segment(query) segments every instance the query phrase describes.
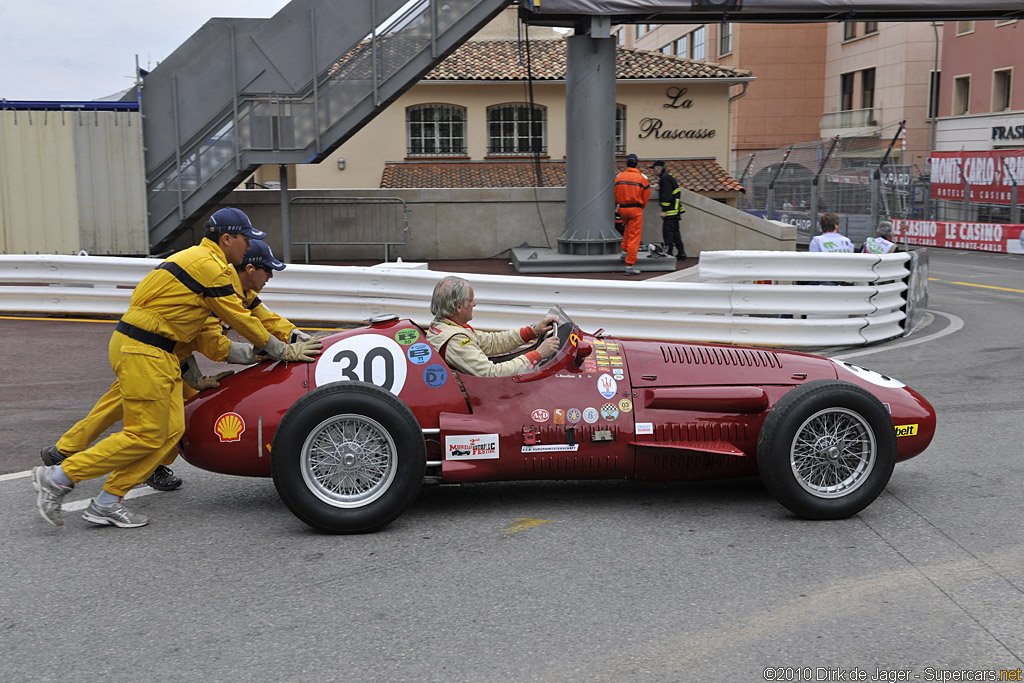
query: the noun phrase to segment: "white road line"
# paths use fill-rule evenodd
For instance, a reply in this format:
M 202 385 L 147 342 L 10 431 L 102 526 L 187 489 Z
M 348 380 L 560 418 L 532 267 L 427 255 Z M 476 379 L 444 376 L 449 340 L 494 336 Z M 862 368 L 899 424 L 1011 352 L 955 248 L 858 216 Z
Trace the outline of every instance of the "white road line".
M 128 492 L 123 498 L 128 499 L 154 494 L 161 492 L 146 485 L 143 485 Z M 89 504 L 91 498 L 70 502 L 62 505 L 62 509 L 66 511 L 73 511 L 85 509 Z M 32 471 L 26 471 L 0 475 L 0 481 L 6 481 L 31 477 Z
M 144 485 L 134 489 L 125 494 L 124 499 L 129 499 L 159 493 L 161 492 Z M 73 511 L 82 510 L 88 507 L 91 499 L 80 500 L 61 505 L 63 511 Z
M 828 357 L 843 360 L 855 357 L 890 351 L 896 349 L 915 345 L 930 341 L 956 332 L 963 328 L 964 324 L 963 320 L 956 315 L 935 311 L 929 311 L 932 313 L 946 318 L 950 322 L 944 329 L 930 335 L 898 343 L 865 350 L 831 356 Z

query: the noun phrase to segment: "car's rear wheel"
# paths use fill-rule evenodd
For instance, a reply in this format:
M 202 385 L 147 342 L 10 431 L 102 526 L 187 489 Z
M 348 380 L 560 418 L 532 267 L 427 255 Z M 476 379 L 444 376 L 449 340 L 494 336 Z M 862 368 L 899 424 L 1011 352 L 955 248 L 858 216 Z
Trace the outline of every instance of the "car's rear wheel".
M 408 407 L 389 392 L 369 383 L 345 381 L 329 384 L 311 391 L 294 404 L 283 419 L 274 437 L 271 460 L 272 474 L 278 493 L 288 508 L 300 519 L 317 530 L 330 533 L 360 533 L 378 530 L 396 518 L 415 497 L 422 483 L 425 469 L 425 446 L 417 420 Z
M 760 475 L 770 493 L 789 510 L 807 519 L 839 519 L 855 514 L 874 501 L 888 483 L 895 464 L 896 438 L 891 417 L 882 403 L 868 391 L 851 383 L 834 380 L 815 380 L 793 389 L 783 396 L 769 413 L 759 436 L 757 460 Z

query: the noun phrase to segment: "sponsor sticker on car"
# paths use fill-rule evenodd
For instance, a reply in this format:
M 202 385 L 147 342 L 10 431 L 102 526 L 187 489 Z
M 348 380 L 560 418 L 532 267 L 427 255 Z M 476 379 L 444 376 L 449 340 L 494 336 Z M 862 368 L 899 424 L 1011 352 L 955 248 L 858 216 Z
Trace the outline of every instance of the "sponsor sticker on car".
M 914 424 L 910 425 L 896 426 L 895 428 L 897 437 L 916 436 L 918 432 L 918 424 Z
M 453 460 L 499 459 L 499 447 L 498 434 L 489 434 L 445 436 L 445 459 Z
M 240 441 L 241 435 L 245 430 L 245 424 L 243 418 L 238 414 L 234 412 L 228 412 L 220 416 L 216 421 L 214 425 L 214 430 L 221 442 L 235 442 Z
M 610 374 L 604 373 L 598 379 L 598 388 L 600 393 L 604 398 L 609 399 L 615 395 L 617 391 L 617 382 Z

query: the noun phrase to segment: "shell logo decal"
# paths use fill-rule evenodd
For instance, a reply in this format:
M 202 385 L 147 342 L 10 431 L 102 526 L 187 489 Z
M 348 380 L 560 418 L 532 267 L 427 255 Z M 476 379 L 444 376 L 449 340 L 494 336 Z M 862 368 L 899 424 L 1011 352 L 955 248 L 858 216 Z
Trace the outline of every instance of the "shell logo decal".
M 240 441 L 241 435 L 245 430 L 245 423 L 241 416 L 234 412 L 230 412 L 222 415 L 217 419 L 214 425 L 214 430 L 221 442 L 235 442 Z

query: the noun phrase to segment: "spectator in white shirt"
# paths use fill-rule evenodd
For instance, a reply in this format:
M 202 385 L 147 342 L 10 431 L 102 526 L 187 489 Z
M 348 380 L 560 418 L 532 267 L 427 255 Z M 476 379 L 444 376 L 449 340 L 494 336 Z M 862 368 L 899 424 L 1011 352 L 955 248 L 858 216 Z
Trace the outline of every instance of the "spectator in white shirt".
M 839 232 L 839 226 L 840 220 L 838 215 L 830 212 L 823 215 L 820 220 L 821 234 L 814 236 L 810 242 L 809 251 L 814 252 L 845 253 L 855 253 L 854 245 L 848 238 Z

